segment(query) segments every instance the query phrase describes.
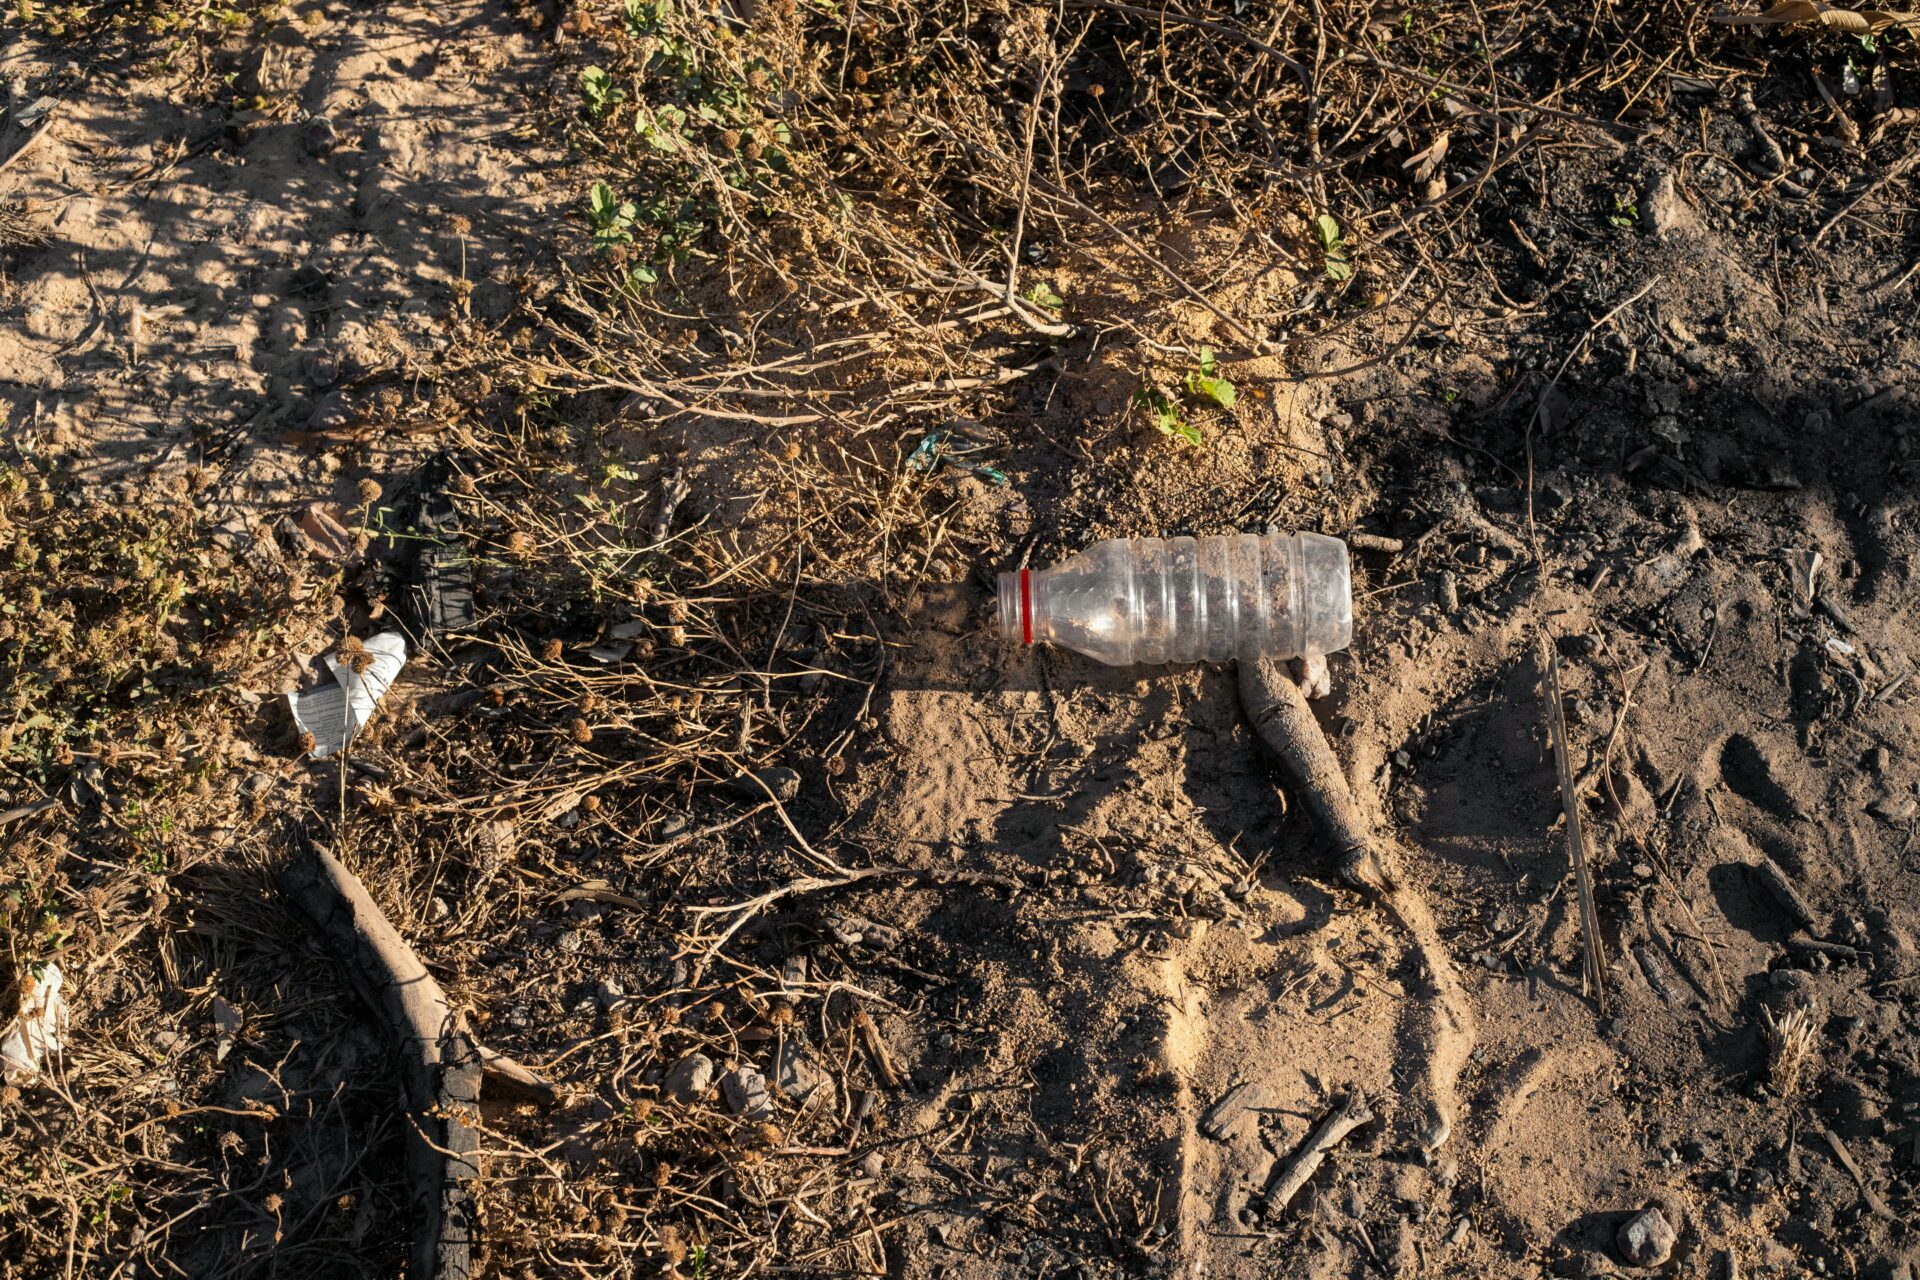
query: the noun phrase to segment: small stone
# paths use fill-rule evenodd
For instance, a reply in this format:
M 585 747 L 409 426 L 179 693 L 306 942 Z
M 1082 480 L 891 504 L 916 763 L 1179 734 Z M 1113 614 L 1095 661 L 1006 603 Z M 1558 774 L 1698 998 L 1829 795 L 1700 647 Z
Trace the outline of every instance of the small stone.
M 623 985 L 616 978 L 605 978 L 596 983 L 595 998 L 602 1009 L 610 1010 L 622 1002 L 626 995 Z
M 884 1159 L 879 1151 L 870 1151 L 860 1161 L 859 1168 L 863 1176 L 870 1178 L 878 1178 L 884 1169 Z
M 726 783 L 727 788 L 739 796 L 750 801 L 766 801 L 769 792 L 782 803 L 795 799 L 799 794 L 801 779 L 797 771 L 786 767 L 776 766 L 747 773 Z
M 1663 169 L 1655 174 L 1647 184 L 1642 196 L 1641 205 L 1645 218 L 1643 225 L 1646 231 L 1660 239 L 1693 227 L 1697 221 L 1695 214 L 1679 194 L 1672 174 Z
M 797 1035 L 792 1035 L 783 1042 L 776 1063 L 776 1083 L 781 1092 L 803 1109 L 810 1107 L 832 1108 L 837 1091 L 834 1081 L 820 1069 L 804 1039 Z
M 439 896 L 434 896 L 430 901 L 429 913 L 432 923 L 443 923 L 452 918 L 452 911 L 445 899 Z
M 1904 823 L 1913 818 L 1920 808 L 1911 794 L 1899 793 L 1883 795 L 1868 805 L 1868 812 L 1885 822 L 1892 824 Z
M 338 136 L 335 127 L 326 115 L 316 115 L 308 119 L 303 126 L 301 133 L 302 145 L 309 156 L 317 158 L 328 154 L 337 144 Z
M 324 432 L 342 429 L 348 426 L 355 417 L 348 396 L 344 390 L 335 390 L 320 399 L 309 417 L 307 429 L 314 432 Z
M 1619 1229 L 1617 1242 L 1622 1258 L 1632 1266 L 1652 1267 L 1664 1264 L 1670 1257 L 1677 1238 L 1674 1229 L 1658 1207 L 1649 1206 L 1630 1218 Z
M 721 1080 L 721 1087 L 729 1107 L 738 1117 L 753 1121 L 769 1120 L 772 1115 L 771 1099 L 764 1074 L 752 1068 L 743 1066 L 727 1073 Z
M 680 1104 L 690 1104 L 702 1096 L 711 1085 L 714 1074 L 714 1064 L 705 1054 L 694 1052 L 680 1059 L 668 1072 L 663 1087 L 667 1095 Z

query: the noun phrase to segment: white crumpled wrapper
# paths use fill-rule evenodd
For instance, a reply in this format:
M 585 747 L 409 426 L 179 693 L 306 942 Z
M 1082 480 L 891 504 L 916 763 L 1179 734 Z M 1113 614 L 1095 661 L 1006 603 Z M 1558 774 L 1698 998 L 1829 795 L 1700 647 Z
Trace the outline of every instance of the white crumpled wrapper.
M 373 660 L 363 673 L 355 673 L 334 654 L 323 659 L 337 683 L 287 695 L 295 723 L 315 740 L 311 758 L 322 759 L 344 748 L 358 729 L 370 719 L 377 703 L 399 673 L 407 657 L 405 641 L 398 632 L 383 632 L 365 641 L 363 646 Z
M 0 1036 L 0 1075 L 6 1084 L 21 1084 L 36 1078 L 46 1058 L 59 1054 L 67 1020 L 66 1002 L 61 992 L 62 974 L 56 965 L 48 963 L 37 977 L 29 977 L 19 1013 Z

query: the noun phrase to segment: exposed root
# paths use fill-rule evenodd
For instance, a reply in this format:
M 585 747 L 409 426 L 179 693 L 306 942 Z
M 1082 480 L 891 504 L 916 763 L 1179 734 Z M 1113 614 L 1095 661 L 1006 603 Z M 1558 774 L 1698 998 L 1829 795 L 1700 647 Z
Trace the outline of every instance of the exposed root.
M 1353 801 L 1346 777 L 1300 689 L 1278 664 L 1263 660 L 1239 663 L 1239 691 L 1243 706 L 1258 735 L 1281 763 L 1319 827 L 1336 850 L 1341 877 L 1379 901 L 1407 932 L 1422 962 L 1432 990 L 1423 997 L 1410 991 L 1402 1026 L 1403 1039 L 1423 1055 L 1412 1077 L 1412 1098 L 1422 1115 L 1415 1141 L 1429 1154 L 1447 1141 L 1457 1107 L 1457 1078 L 1474 1040 L 1474 1021 L 1451 958 L 1439 936 L 1426 900 L 1399 877 L 1391 847 L 1378 838 Z

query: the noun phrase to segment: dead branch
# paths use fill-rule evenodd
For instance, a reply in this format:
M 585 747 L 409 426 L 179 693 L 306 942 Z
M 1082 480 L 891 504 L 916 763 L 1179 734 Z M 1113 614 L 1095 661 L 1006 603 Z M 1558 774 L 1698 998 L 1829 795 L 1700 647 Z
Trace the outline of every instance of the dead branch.
M 1426 1110 L 1416 1143 L 1428 1155 L 1443 1145 L 1452 1129 L 1457 1077 L 1474 1041 L 1473 1019 L 1450 956 L 1420 892 L 1401 882 L 1384 844 L 1357 808 L 1345 776 L 1320 725 L 1301 692 L 1278 663 L 1265 659 L 1238 663 L 1241 704 L 1262 741 L 1275 756 L 1322 833 L 1337 849 L 1341 876 L 1383 904 L 1411 938 L 1433 990 L 1430 997 L 1409 996 L 1400 1035 L 1421 1054 L 1409 1090 L 1415 1104 Z
M 1557 656 L 1551 636 L 1542 637 L 1542 661 L 1549 728 L 1566 823 L 1568 847 L 1574 870 L 1582 924 L 1584 976 L 1587 986 L 1603 1013 L 1606 1007 L 1604 948 L 1592 886 L 1584 831 L 1579 812 L 1579 797 L 1573 783 Z
M 1280 761 L 1316 823 L 1336 851 L 1338 874 L 1352 886 L 1375 895 L 1388 895 L 1396 889 L 1396 878 L 1376 845 L 1369 827 L 1356 811 L 1347 780 L 1319 724 L 1297 685 L 1278 664 L 1264 660 L 1239 663 L 1239 689 L 1242 705 L 1259 737 Z
M 1364 1097 L 1355 1089 L 1320 1124 L 1301 1148 L 1284 1163 L 1276 1166 L 1265 1193 L 1268 1215 L 1276 1216 L 1283 1212 L 1319 1169 L 1334 1148 L 1356 1129 L 1370 1122 L 1376 1117 Z
M 468 1120 L 477 1116 L 483 1074 L 508 1081 L 537 1096 L 552 1099 L 552 1087 L 521 1065 L 476 1043 L 436 980 L 374 902 L 359 879 L 325 849 L 315 845 L 282 874 L 282 888 L 347 970 L 350 978 L 365 1000 L 385 1015 L 388 1028 L 401 1042 L 405 1067 L 405 1087 L 413 1137 L 410 1150 L 417 1228 L 412 1273 L 437 1280 L 465 1280 L 470 1276 L 474 1203 L 468 1184 L 477 1174 L 478 1139 Z

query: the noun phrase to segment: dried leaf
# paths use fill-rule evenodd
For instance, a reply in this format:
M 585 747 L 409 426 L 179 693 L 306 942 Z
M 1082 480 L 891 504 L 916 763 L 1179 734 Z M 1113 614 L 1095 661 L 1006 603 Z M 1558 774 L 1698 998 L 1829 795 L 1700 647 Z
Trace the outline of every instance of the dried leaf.
M 1727 25 L 1748 26 L 1779 26 L 1815 22 L 1834 30 L 1858 34 L 1874 34 L 1895 26 L 1920 26 L 1920 15 L 1899 14 L 1878 10 L 1851 10 L 1813 0 L 1780 0 L 1761 14 L 1736 14 L 1721 10 L 1712 15 L 1714 20 Z
M 212 1009 L 216 1030 L 215 1062 L 223 1061 L 229 1054 L 244 1023 L 243 1018 L 235 1008 L 221 996 L 215 995 L 212 1001 Z
M 1877 144 L 1890 129 L 1909 127 L 1920 124 L 1920 108 L 1896 107 L 1885 112 L 1875 119 L 1872 132 L 1868 140 L 1869 145 Z
M 1450 131 L 1442 131 L 1427 149 L 1409 158 L 1401 167 L 1413 169 L 1413 183 L 1418 186 L 1423 186 L 1433 178 L 1445 161 L 1450 142 Z
M 1569 398 L 1554 384 L 1550 383 L 1543 391 L 1538 402 L 1538 414 L 1542 435 L 1550 436 L 1567 420 L 1572 407 Z

